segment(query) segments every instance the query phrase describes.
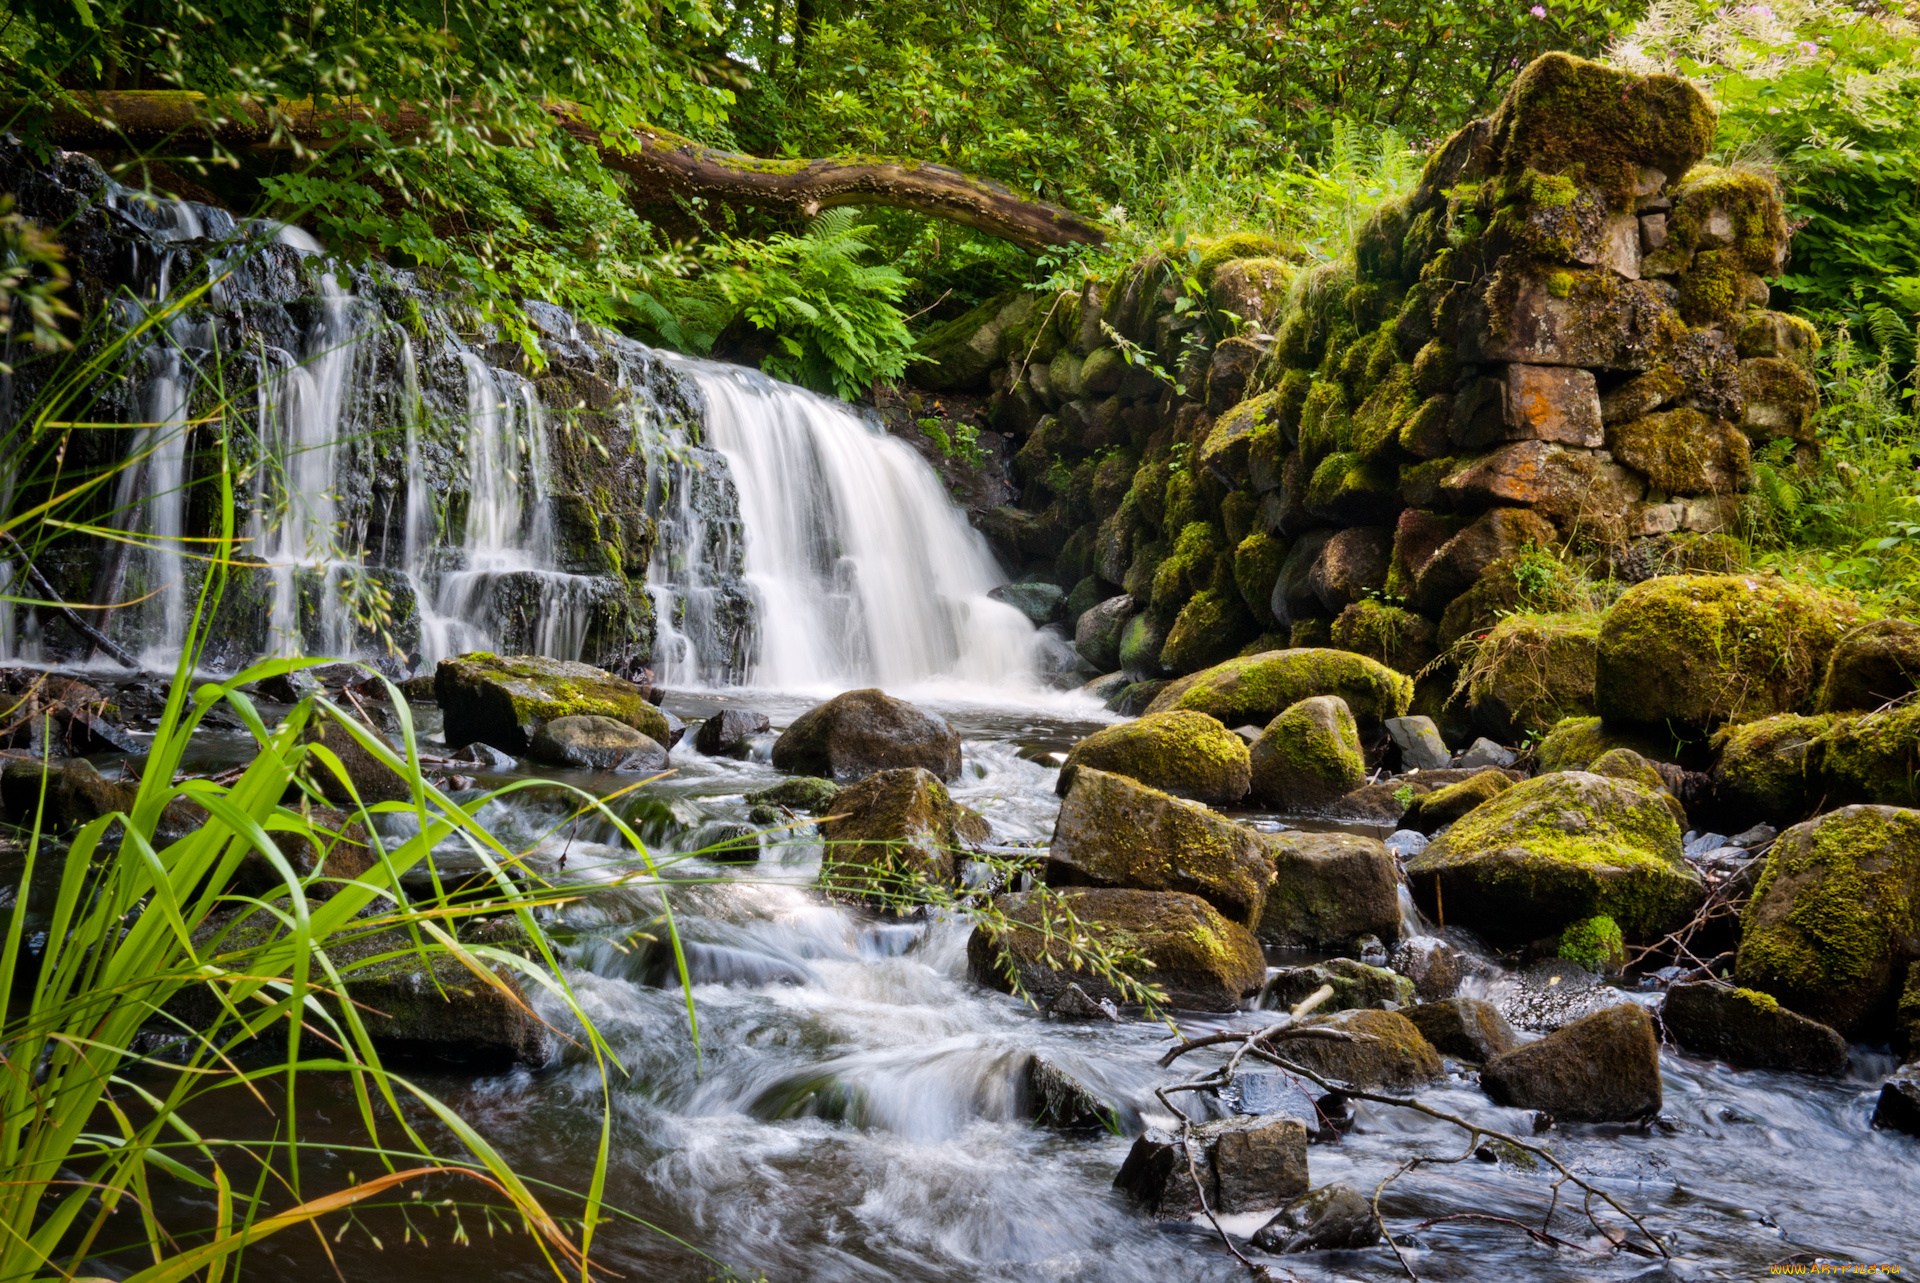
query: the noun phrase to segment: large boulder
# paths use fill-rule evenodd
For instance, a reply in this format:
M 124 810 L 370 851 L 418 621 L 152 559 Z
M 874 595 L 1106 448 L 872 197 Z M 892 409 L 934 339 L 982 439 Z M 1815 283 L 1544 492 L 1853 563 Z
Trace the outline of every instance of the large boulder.
M 1810 711 L 1836 642 L 1858 615 L 1852 604 L 1776 576 L 1733 575 L 1660 577 L 1630 588 L 1606 615 L 1600 631 L 1595 700 L 1597 712 L 1610 724 L 1703 733 L 1722 722 L 1748 720 L 1778 713 Z
M 1745 1067 L 1789 1070 L 1830 1075 L 1842 1074 L 1850 1058 L 1845 1039 L 1833 1028 L 1787 1010 L 1768 994 L 1709 983 L 1677 984 L 1668 990 L 1661 1013 L 1668 1034 L 1685 1050 Z
M 1675 747 L 1672 737 L 1637 728 L 1606 725 L 1599 716 L 1568 717 L 1553 726 L 1536 748 L 1536 762 L 1541 773 L 1585 770 L 1598 758 L 1615 748 L 1626 747 L 1653 761 L 1671 761 Z
M 1548 615 L 1518 614 L 1501 619 L 1477 645 L 1469 667 L 1468 710 L 1478 730 L 1504 744 L 1518 744 L 1532 736 L 1542 736 L 1564 718 L 1588 715 L 1593 711 L 1599 621 L 1596 616 L 1576 614 Z
M 822 888 L 837 897 L 889 904 L 913 895 L 927 884 L 947 884 L 957 877 L 962 838 L 982 839 L 981 820 L 953 802 L 941 780 L 922 767 L 880 770 L 839 791 L 832 804 L 835 815 L 818 826 L 824 849 L 820 877 Z
M 1257 933 L 1264 942 L 1285 947 L 1345 950 L 1369 934 L 1391 943 L 1400 935 L 1399 867 L 1381 840 L 1351 833 L 1289 830 L 1263 836 L 1276 875 L 1266 897 Z
M 1122 776 L 1081 766 L 1057 816 L 1045 872 L 1047 885 L 1109 887 L 1182 892 L 1199 896 L 1232 921 L 1250 929 L 1257 925 L 1273 874 L 1261 835 L 1200 805 L 1153 789 Z
M 533 656 L 509 657 L 476 652 L 441 660 L 434 673 L 434 691 L 444 716 L 443 733 L 449 748 L 480 741 L 513 755 L 525 755 L 539 729 L 553 719 L 570 716 L 601 716 L 630 725 L 664 746 L 673 736 L 664 714 L 648 702 L 641 686 L 583 663 Z
M 527 755 L 546 765 L 598 771 L 624 770 L 637 771 L 664 771 L 668 764 L 668 751 L 659 743 L 626 723 L 601 716 L 568 716 L 549 720 L 534 734 Z
M 1180 1136 L 1153 1130 L 1137 1138 L 1114 1181 L 1114 1187 L 1129 1194 L 1156 1218 L 1184 1218 L 1200 1213 L 1202 1204 L 1219 1214 L 1236 1214 L 1278 1207 L 1306 1193 L 1308 1186 L 1308 1140 L 1306 1127 L 1299 1119 L 1272 1115 L 1242 1115 L 1200 1124 L 1191 1130 L 1192 1150 Z M 1202 1184 L 1195 1186 L 1194 1173 L 1198 1173 Z
M 1790 1009 L 1850 1035 L 1884 1032 L 1891 1023 L 1899 988 L 1911 963 L 1920 959 L 1920 811 L 1884 806 L 1856 805 L 1831 812 L 1782 832 L 1770 850 L 1756 890 L 1745 911 L 1735 971 L 1739 985 L 1771 995 Z
M 1920 624 L 1895 618 L 1870 621 L 1847 632 L 1835 644 L 1815 703 L 1821 712 L 1876 709 L 1912 693 L 1920 684 Z
M 775 769 L 843 781 L 856 780 L 877 771 L 919 767 L 946 781 L 959 776 L 961 764 L 961 736 L 943 719 L 873 688 L 845 692 L 801 714 L 775 742 L 770 756 Z
M 1386 719 L 1405 715 L 1412 698 L 1412 680 L 1371 659 L 1342 651 L 1310 648 L 1272 651 L 1232 660 L 1170 683 L 1155 698 L 1149 712 L 1190 709 L 1206 713 L 1227 726 L 1264 725 L 1303 699 L 1323 695 L 1339 696 L 1346 704 L 1361 729 L 1370 733 Z
M 1313 696 L 1292 705 L 1268 723 L 1250 751 L 1252 794 L 1265 805 L 1292 812 L 1305 812 L 1323 808 L 1366 783 L 1366 771 L 1355 721 L 1345 702 L 1336 696 Z
M 1096 732 L 1074 746 L 1063 766 L 1057 790 L 1065 796 L 1077 771 L 1084 767 L 1121 775 L 1174 795 L 1216 805 L 1231 805 L 1245 796 L 1250 785 L 1250 762 L 1246 741 L 1211 717 L 1189 709 L 1149 715 Z
M 1308 1027 L 1330 1029 L 1361 1036 L 1349 1041 L 1312 1038 L 1289 1039 L 1282 1044 L 1285 1057 L 1325 1077 L 1354 1087 L 1399 1090 L 1423 1085 L 1441 1077 L 1444 1071 L 1439 1054 L 1404 1014 L 1378 1009 L 1353 1009 L 1308 1022 Z
M 1519 1044 L 1518 1037 L 1493 1003 L 1471 997 L 1451 997 L 1440 1001 L 1423 1003 L 1406 1009 L 1403 1013 L 1441 1054 L 1472 1064 L 1483 1064 L 1516 1048 Z
M 1122 594 L 1097 603 L 1079 616 L 1074 626 L 1074 642 L 1077 653 L 1098 671 L 1109 672 L 1118 668 L 1121 661 L 1121 641 L 1135 608 L 1134 599 L 1129 595 Z
M 1652 939 L 1683 923 L 1705 895 L 1704 883 L 1682 858 L 1681 833 L 1660 793 L 1638 785 L 1584 772 L 1563 772 L 1527 780 L 1475 808 L 1424 849 L 1406 868 L 1416 900 L 1430 917 L 1478 931 L 1495 945 L 1516 946 L 1557 933 L 1578 920 L 1604 915 L 1613 918 L 1631 939 Z
M 1514 782 L 1505 771 L 1494 767 L 1486 767 L 1472 774 L 1470 778 L 1413 796 L 1400 820 L 1400 827 L 1429 835 L 1459 820 L 1486 802 L 1513 787 Z
M 1086 888 L 1058 892 L 1058 900 L 1088 932 L 1094 944 L 1110 950 L 1138 983 L 1161 987 L 1172 1007 L 1185 1010 L 1232 1011 L 1263 986 L 1266 970 L 1264 957 L 1252 932 L 1227 919 L 1200 897 L 1178 893 Z M 1055 893 L 1026 892 L 1000 896 L 993 901 L 997 921 L 977 925 L 968 942 L 969 972 L 977 982 L 1006 993 L 1013 990 L 1010 967 L 1026 993 L 1048 999 L 1076 983 L 1093 1001 L 1129 1002 L 1130 995 L 1097 974 L 1074 967 L 1064 930 L 1066 921 L 1049 910 Z
M 1511 1107 L 1545 1111 L 1561 1122 L 1632 1121 L 1657 1113 L 1663 1101 L 1658 1042 L 1653 1021 L 1645 1008 L 1633 1003 L 1621 1003 L 1576 1020 L 1535 1042 L 1492 1058 L 1481 1071 L 1481 1084 L 1494 1102 Z

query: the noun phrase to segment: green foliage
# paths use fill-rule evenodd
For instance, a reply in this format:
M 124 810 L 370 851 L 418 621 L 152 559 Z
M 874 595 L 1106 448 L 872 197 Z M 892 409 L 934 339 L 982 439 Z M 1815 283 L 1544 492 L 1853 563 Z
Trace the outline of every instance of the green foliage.
M 955 458 L 971 466 L 978 466 L 985 461 L 986 455 L 978 443 L 978 428 L 971 424 L 954 422 L 951 434 L 947 429 L 947 421 L 937 418 L 923 418 L 915 422 L 924 434 L 935 443 L 946 457 Z
M 58 351 L 72 345 L 60 329 L 61 322 L 77 315 L 60 296 L 70 283 L 62 248 L 42 228 L 14 211 L 12 196 L 0 196 L 0 336 L 16 339 L 38 352 Z M 0 362 L 0 376 L 11 372 L 10 367 Z

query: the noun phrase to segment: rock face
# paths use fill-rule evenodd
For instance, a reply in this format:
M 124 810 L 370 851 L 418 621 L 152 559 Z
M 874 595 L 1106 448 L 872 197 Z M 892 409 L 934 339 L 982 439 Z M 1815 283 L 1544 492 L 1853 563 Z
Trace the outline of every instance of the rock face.
M 1322 808 L 1367 782 L 1356 722 L 1344 701 L 1335 696 L 1314 696 L 1290 706 L 1269 723 L 1250 751 L 1253 796 L 1268 806 L 1292 812 L 1308 812 Z
M 1429 917 L 1473 928 L 1494 943 L 1514 946 L 1557 933 L 1575 921 L 1602 915 L 1613 918 L 1630 939 L 1653 939 L 1683 922 L 1704 896 L 1704 882 L 1681 858 L 1681 834 L 1660 794 L 1640 786 L 1584 772 L 1563 772 L 1527 780 L 1487 801 L 1431 843 L 1406 868 L 1415 898 Z
M 1198 805 L 1154 790 L 1121 776 L 1083 766 L 1077 772 L 1057 818 L 1045 872 L 1048 886 L 1087 886 L 1182 892 L 1199 896 L 1235 923 L 1250 929 L 1258 924 L 1273 872 L 1261 836 Z
M 1154 964 L 1134 974 L 1137 980 L 1162 987 L 1174 1008 L 1231 1012 L 1265 980 L 1265 960 L 1251 932 L 1226 919 L 1199 897 L 1183 894 L 1111 889 L 1075 889 L 1061 893 L 1062 900 L 1080 922 L 1094 924 L 1097 940 L 1118 951 L 1131 953 Z M 1047 998 L 1076 983 L 1094 1000 L 1131 1001 L 1126 994 L 1097 975 L 1072 970 L 1060 940 L 1048 941 L 1042 928 L 1047 910 L 1044 897 L 1031 892 L 999 896 L 993 903 L 1009 922 L 1003 938 L 987 925 L 977 926 L 968 942 L 969 972 L 977 982 L 1002 991 L 1012 991 L 1005 969 L 1009 960 L 1029 993 Z
M 1623 1003 L 1581 1018 L 1535 1042 L 1493 1058 L 1482 1068 L 1481 1081 L 1488 1095 L 1500 1105 L 1545 1111 L 1561 1122 L 1632 1121 L 1658 1112 L 1663 1101 L 1656 1036 L 1651 1016 L 1637 1004 Z
M 1849 806 L 1785 830 L 1770 849 L 1756 890 L 1745 911 L 1735 973 L 1740 986 L 1769 994 L 1792 1010 L 1848 1034 L 1866 1034 L 1888 1028 L 1908 966 L 1920 956 L 1920 811 L 1880 806 Z
M 1768 995 L 1706 983 L 1675 985 L 1667 993 L 1661 1015 L 1670 1037 L 1688 1051 L 1746 1067 L 1789 1070 L 1828 1075 L 1844 1074 L 1850 1059 L 1845 1039 L 1832 1028 L 1786 1010 Z
M 1308 1187 L 1307 1129 L 1298 1119 L 1268 1116 L 1240 1116 L 1202 1124 L 1192 1129 L 1193 1152 L 1178 1135 L 1151 1131 L 1136 1140 L 1113 1183 L 1158 1218 L 1183 1218 L 1200 1212 L 1203 1194 L 1207 1206 L 1220 1215 L 1257 1211 L 1285 1204 L 1305 1193 Z M 1197 1170 L 1201 1185 L 1192 1179 Z
M 770 723 L 766 715 L 750 710 L 724 709 L 704 721 L 695 735 L 694 746 L 700 753 L 710 756 L 732 755 L 748 747 L 751 736 L 769 731 Z
M 824 848 L 820 878 L 821 887 L 836 897 L 888 904 L 900 897 L 912 897 L 919 886 L 951 882 L 956 877 L 965 817 L 938 777 L 921 767 L 878 771 L 841 790 L 831 804 L 838 817 L 819 824 Z
M 1065 796 L 1078 769 L 1084 767 L 1121 775 L 1176 796 L 1216 805 L 1230 805 L 1243 799 L 1250 785 L 1250 762 L 1246 743 L 1209 715 L 1188 710 L 1152 714 L 1096 732 L 1073 746 L 1062 769 L 1058 790 Z
M 507 657 L 477 652 L 442 660 L 435 671 L 435 694 L 444 714 L 444 735 L 450 748 L 478 741 L 515 755 L 526 755 L 534 736 L 548 721 L 567 716 L 600 716 L 630 725 L 663 745 L 672 736 L 664 715 L 648 702 L 639 686 L 590 665 L 534 656 Z
M 1262 1252 L 1286 1254 L 1314 1251 L 1355 1250 L 1371 1246 L 1380 1240 L 1380 1228 L 1368 1199 L 1355 1187 L 1343 1183 L 1324 1186 L 1290 1203 L 1252 1235 L 1251 1245 Z
M 1206 713 L 1226 726 L 1263 725 L 1303 699 L 1324 695 L 1341 697 L 1360 726 L 1373 729 L 1387 718 L 1405 715 L 1413 694 L 1409 678 L 1365 657 L 1341 651 L 1311 648 L 1268 652 L 1226 662 L 1168 685 L 1154 700 L 1149 712 L 1190 709 Z
M 771 753 L 775 769 L 844 781 L 858 779 L 879 770 L 920 767 L 947 781 L 959 776 L 961 761 L 961 738 L 944 720 L 874 689 L 848 691 L 802 714 L 777 740 Z
M 1815 704 L 1819 712 L 1875 709 L 1908 695 L 1920 685 L 1920 624 L 1900 619 L 1885 619 L 1868 622 L 1845 633 L 1834 646 Z
M 534 734 L 526 755 L 546 765 L 598 771 L 624 770 L 639 771 L 666 770 L 669 754 L 661 744 L 625 723 L 601 716 L 568 716 L 549 720 Z
M 1493 1003 L 1476 998 L 1454 997 L 1407 1008 L 1402 1012 L 1440 1053 L 1471 1064 L 1483 1064 L 1516 1048 L 1519 1040 Z
M 1857 614 L 1852 605 L 1780 579 L 1749 576 L 1673 576 L 1651 580 L 1628 590 L 1606 615 L 1600 634 L 1595 710 L 1611 725 L 1690 729 L 1697 735 L 1726 720 L 1748 720 L 1777 713 L 1810 711 L 1835 645 Z
M 1275 873 L 1257 929 L 1262 941 L 1280 946 L 1333 949 L 1350 947 L 1362 936 L 1373 935 L 1392 942 L 1400 935 L 1399 874 L 1395 859 L 1380 840 L 1349 833 L 1290 830 L 1263 836 Z
M 1360 1008 L 1309 1022 L 1311 1027 L 1341 1030 L 1367 1036 L 1371 1041 L 1339 1041 L 1295 1038 L 1284 1043 L 1285 1057 L 1332 1080 L 1358 1087 L 1377 1087 L 1398 1090 L 1422 1085 L 1443 1076 L 1443 1067 L 1438 1054 L 1403 1013 Z

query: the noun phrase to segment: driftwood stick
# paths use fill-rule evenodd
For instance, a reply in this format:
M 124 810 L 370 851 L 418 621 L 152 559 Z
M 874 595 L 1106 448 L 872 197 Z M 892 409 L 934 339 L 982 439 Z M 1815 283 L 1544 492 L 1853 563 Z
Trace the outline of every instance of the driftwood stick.
M 53 607 L 67 623 L 95 646 L 126 667 L 137 670 L 143 666 L 103 633 L 87 622 L 60 597 L 36 567 L 24 549 L 10 532 L 0 531 L 0 538 L 21 557 L 28 580 L 42 596 L 44 603 Z

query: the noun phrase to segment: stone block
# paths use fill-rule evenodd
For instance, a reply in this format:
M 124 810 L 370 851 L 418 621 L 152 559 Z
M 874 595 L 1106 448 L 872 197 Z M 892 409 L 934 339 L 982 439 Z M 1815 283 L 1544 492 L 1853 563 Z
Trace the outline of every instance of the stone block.
M 1539 266 L 1507 264 L 1468 301 L 1462 325 L 1459 359 L 1464 363 L 1506 362 L 1636 371 L 1650 368 L 1681 331 L 1680 319 L 1667 302 L 1670 291 L 1654 282 L 1626 279 L 1604 269 L 1551 269 Z
M 1403 768 L 1423 770 L 1446 768 L 1450 761 L 1451 755 L 1431 718 L 1422 715 L 1388 719 L 1384 724 L 1392 741 L 1400 751 Z

